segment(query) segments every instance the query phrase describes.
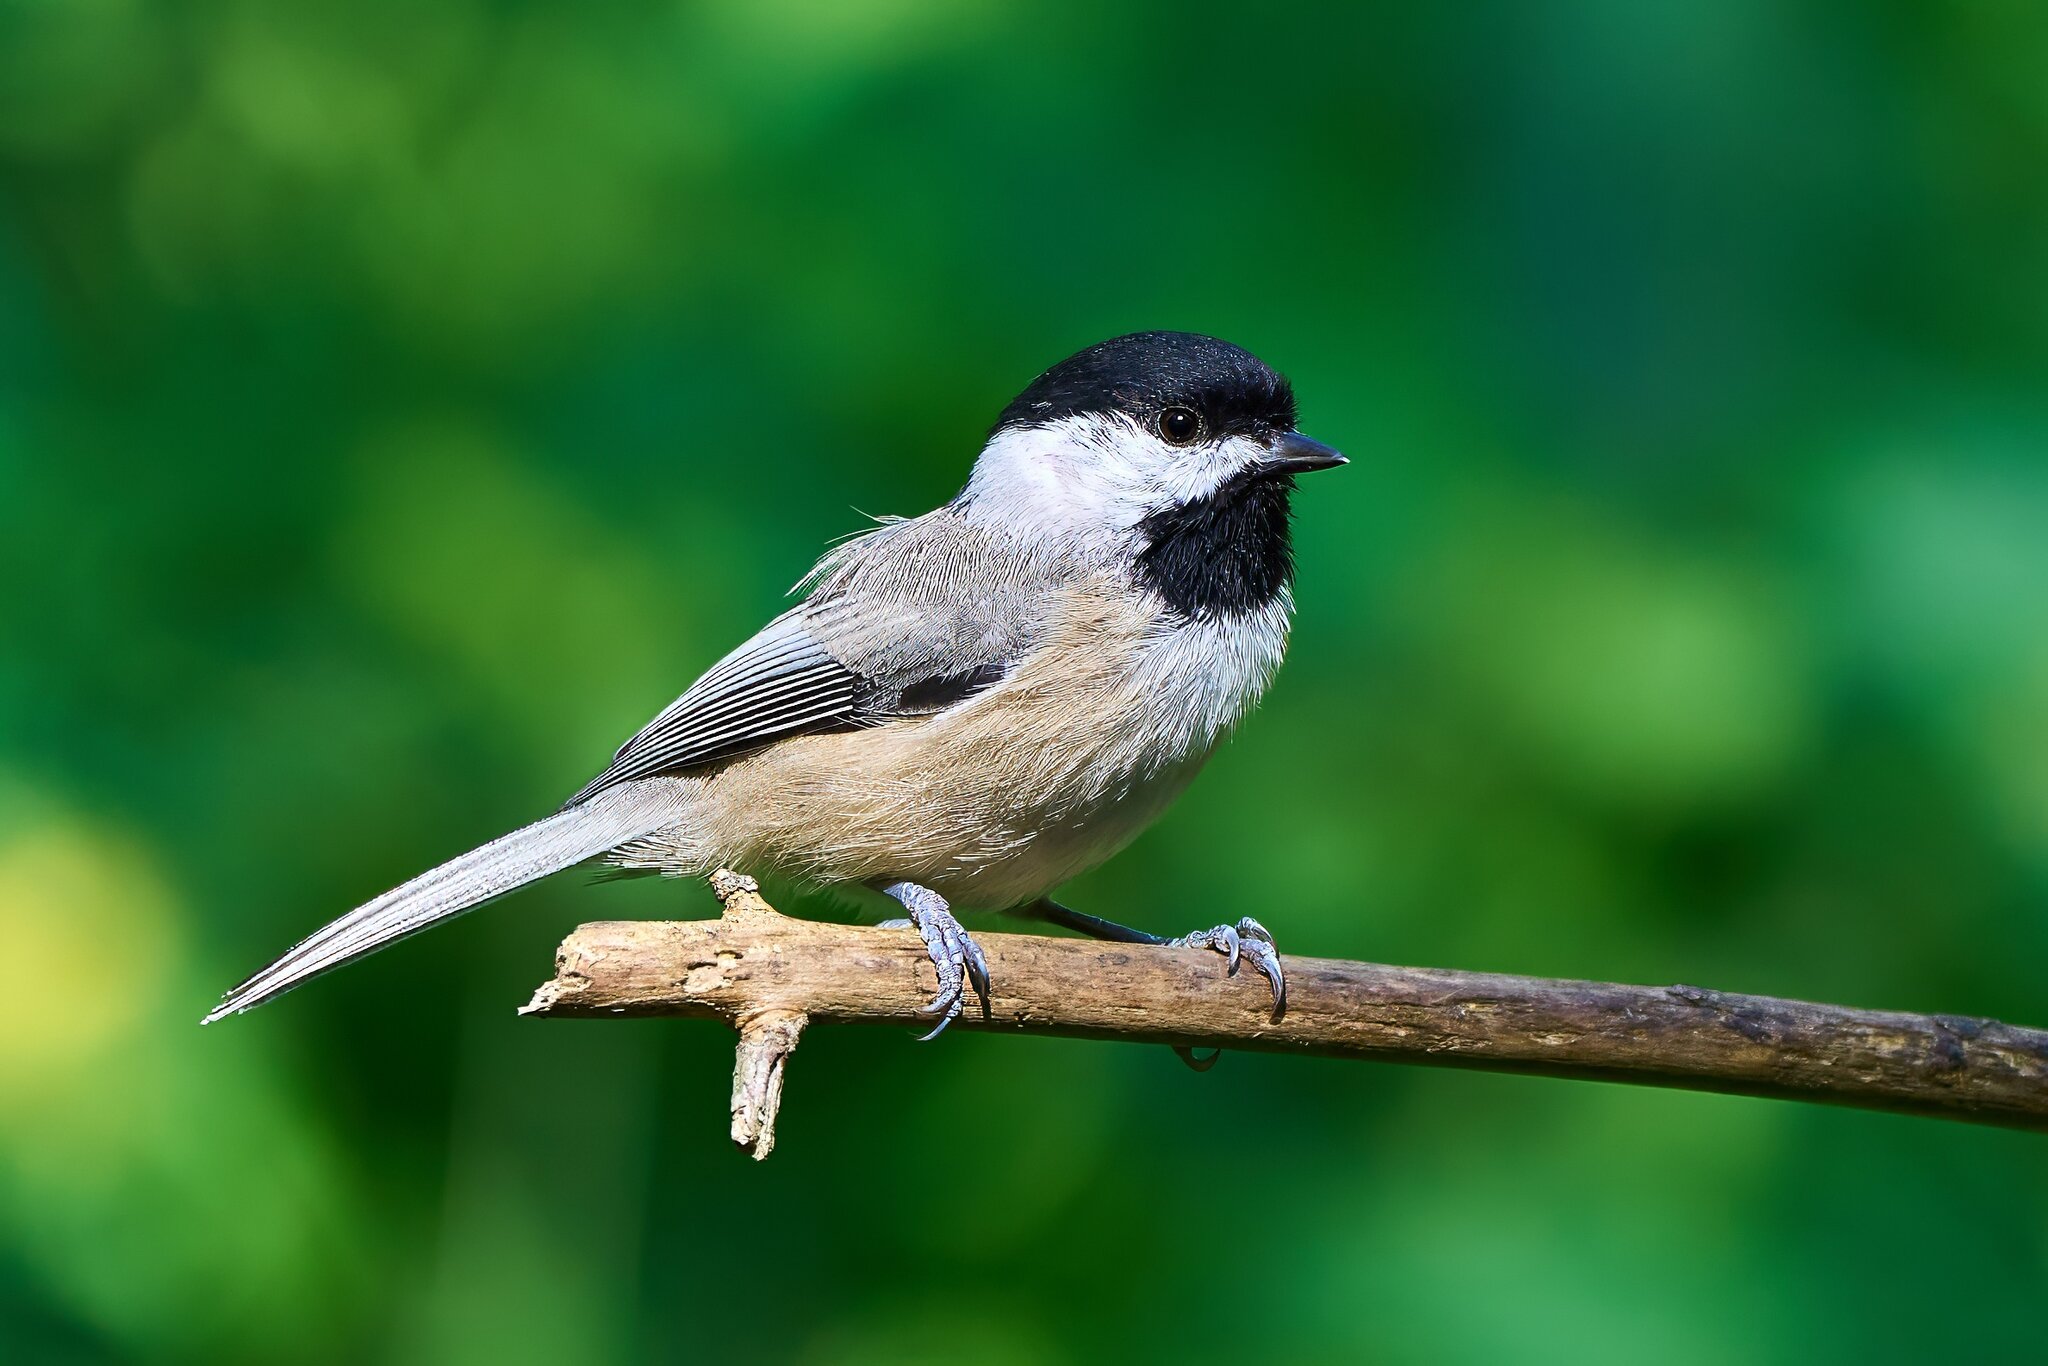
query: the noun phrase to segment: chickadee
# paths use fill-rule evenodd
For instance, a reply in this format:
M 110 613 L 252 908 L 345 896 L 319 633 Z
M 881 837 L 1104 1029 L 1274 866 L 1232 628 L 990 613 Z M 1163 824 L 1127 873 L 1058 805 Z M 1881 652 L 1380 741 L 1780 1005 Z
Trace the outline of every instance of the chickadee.
M 1291 611 L 1290 499 L 1296 474 L 1345 464 L 1343 455 L 1298 433 L 1290 383 L 1240 347 L 1195 334 L 1149 331 L 1100 342 L 1044 372 L 1002 411 L 960 494 L 918 518 L 892 519 L 829 552 L 797 586 L 804 599 L 710 669 L 623 747 L 560 811 L 429 871 L 327 925 L 228 993 L 206 1022 L 249 1009 L 315 977 L 553 872 L 587 860 L 678 876 L 706 876 L 721 866 L 878 889 L 901 904 L 937 967 L 936 1033 L 959 1014 L 968 978 L 988 1006 L 987 964 L 952 909 L 1019 910 L 1103 939 L 1210 947 L 1262 970 L 1281 1009 L 1285 985 L 1271 934 L 1249 917 L 1170 941 L 1059 907 L 1046 894 L 1119 851 L 1164 811 L 1264 690 L 1283 657 Z

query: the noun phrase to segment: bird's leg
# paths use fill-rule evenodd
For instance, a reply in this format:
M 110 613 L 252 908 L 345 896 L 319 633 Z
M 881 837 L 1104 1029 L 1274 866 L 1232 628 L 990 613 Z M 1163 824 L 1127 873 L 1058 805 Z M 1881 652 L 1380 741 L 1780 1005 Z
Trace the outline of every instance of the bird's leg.
M 908 913 L 908 926 L 917 929 L 925 944 L 938 976 L 938 994 L 920 1013 L 940 1016 L 939 1022 L 923 1039 L 928 1040 L 940 1034 L 963 1009 L 965 985 L 970 981 L 979 997 L 985 1019 L 991 1015 L 988 967 L 982 951 L 953 915 L 945 899 L 936 892 L 907 880 L 882 887 L 883 893 L 901 903 Z
M 1235 975 L 1242 959 L 1250 961 L 1267 980 L 1271 988 L 1276 1020 L 1284 1012 L 1286 1001 L 1285 981 L 1273 935 L 1258 921 L 1246 916 L 1233 925 L 1222 925 L 1175 938 L 1160 936 L 1072 910 L 1046 898 L 1027 907 L 1023 913 L 1101 940 L 1164 946 L 1208 948 L 1227 956 L 1229 973 Z
M 1022 913 L 1078 932 L 1092 938 L 1106 941 L 1164 946 L 1171 942 L 1167 938 L 1073 910 L 1046 898 L 1026 907 Z
M 1285 979 L 1273 937 L 1259 921 L 1245 916 L 1234 925 L 1221 925 L 1176 938 L 1159 936 L 1073 910 L 1044 897 L 1024 909 L 1023 913 L 1097 939 L 1115 942 L 1210 949 L 1228 956 L 1228 973 L 1234 976 L 1243 960 L 1248 960 L 1268 979 L 1273 999 L 1273 1019 L 1278 1020 L 1286 1009 Z M 1175 1046 L 1175 1052 L 1193 1069 L 1205 1072 L 1220 1057 L 1220 1049 L 1203 1058 L 1184 1046 Z

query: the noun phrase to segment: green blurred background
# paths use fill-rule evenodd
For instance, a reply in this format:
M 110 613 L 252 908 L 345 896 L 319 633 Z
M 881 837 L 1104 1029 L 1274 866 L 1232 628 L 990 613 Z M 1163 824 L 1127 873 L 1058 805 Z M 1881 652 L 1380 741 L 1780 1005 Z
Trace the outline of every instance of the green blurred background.
M 2048 1021 L 2048 11 L 2033 5 L 1574 4 L 1308 7 L 727 0 L 706 5 L 0 0 L 0 1325 L 8 1362 L 1212 1361 L 2039 1358 L 2048 1273 L 2048 1149 L 2035 1137 L 1884 1116 L 1625 1088 L 1239 1055 L 1196 1077 L 1162 1049 L 838 1029 L 805 1042 L 775 1159 L 756 1167 L 724 1139 L 729 1039 L 705 1025 L 523 1023 L 513 1014 L 578 919 L 711 914 L 703 888 L 564 877 L 218 1029 L 196 1027 L 216 993 L 318 923 L 438 860 L 549 810 L 697 671 L 760 623 L 830 537 L 949 497 L 993 414 L 1037 369 L 1106 334 L 1159 326 L 1224 334 L 1294 375 L 1307 429 L 1355 457 L 1299 499 L 1300 623 L 1280 685 L 1172 816 L 1068 899 L 1162 931 L 1256 912 L 1294 952 L 1741 990 Z

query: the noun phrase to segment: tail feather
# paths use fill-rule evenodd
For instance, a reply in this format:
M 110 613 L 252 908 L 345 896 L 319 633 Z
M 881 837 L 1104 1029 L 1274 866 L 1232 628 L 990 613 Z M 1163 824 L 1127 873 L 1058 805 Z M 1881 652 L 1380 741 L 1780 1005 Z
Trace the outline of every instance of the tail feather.
M 627 784 L 506 835 L 432 869 L 335 920 L 232 989 L 201 1023 L 208 1023 L 253 1008 L 321 974 L 344 965 L 542 877 L 588 859 L 670 822 L 674 815 L 642 784 Z

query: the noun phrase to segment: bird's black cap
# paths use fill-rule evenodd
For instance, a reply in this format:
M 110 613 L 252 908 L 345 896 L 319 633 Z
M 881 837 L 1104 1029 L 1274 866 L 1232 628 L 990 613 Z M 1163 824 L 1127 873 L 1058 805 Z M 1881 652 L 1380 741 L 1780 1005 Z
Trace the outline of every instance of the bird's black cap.
M 993 430 L 1043 425 L 1080 414 L 1113 413 L 1128 415 L 1148 425 L 1163 408 L 1188 407 L 1201 415 L 1207 432 L 1216 436 L 1247 435 L 1262 438 L 1294 428 L 1297 407 L 1290 382 L 1247 351 L 1216 338 L 1192 333 L 1156 331 L 1127 334 L 1090 346 L 1045 371 L 1002 411 Z

